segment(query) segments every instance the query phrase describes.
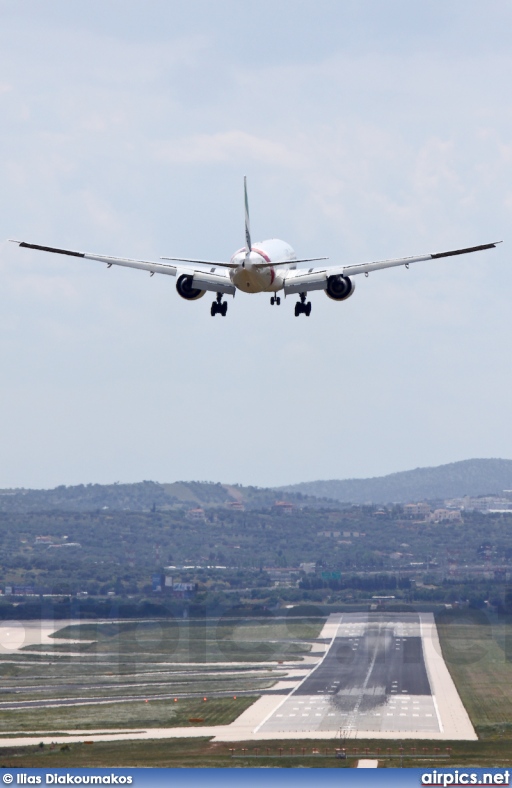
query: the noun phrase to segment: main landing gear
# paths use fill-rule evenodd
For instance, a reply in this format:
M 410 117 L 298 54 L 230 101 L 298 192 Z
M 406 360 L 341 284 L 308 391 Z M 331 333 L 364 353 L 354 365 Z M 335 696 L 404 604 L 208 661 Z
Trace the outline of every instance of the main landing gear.
M 304 293 L 300 293 L 300 301 L 296 303 L 295 308 L 295 316 L 297 317 L 301 314 L 305 314 L 308 318 L 310 315 L 312 306 L 309 300 L 306 304 L 306 299 L 307 293 L 302 292 Z
M 211 317 L 215 316 L 216 314 L 220 314 L 224 317 L 226 316 L 227 312 L 228 305 L 226 301 L 222 302 L 222 293 L 217 293 L 216 301 L 212 301 L 211 312 Z
M 270 304 L 279 306 L 281 302 L 281 300 L 279 296 L 272 296 L 270 299 Z

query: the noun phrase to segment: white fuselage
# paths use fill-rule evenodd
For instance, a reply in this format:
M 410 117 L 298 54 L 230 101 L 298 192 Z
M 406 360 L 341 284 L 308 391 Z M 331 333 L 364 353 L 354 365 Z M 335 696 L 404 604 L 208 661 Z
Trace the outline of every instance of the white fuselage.
M 230 262 L 238 264 L 236 268 L 230 269 L 230 278 L 236 288 L 246 293 L 273 292 L 281 290 L 284 285 L 284 271 L 297 267 L 294 263 L 296 256 L 292 247 L 285 242 L 278 239 L 270 239 L 252 244 L 252 250 L 248 254 L 245 248 L 238 250 L 232 257 Z M 273 263 L 286 261 L 290 265 L 281 265 L 274 268 Z M 261 267 L 262 263 L 269 264 Z

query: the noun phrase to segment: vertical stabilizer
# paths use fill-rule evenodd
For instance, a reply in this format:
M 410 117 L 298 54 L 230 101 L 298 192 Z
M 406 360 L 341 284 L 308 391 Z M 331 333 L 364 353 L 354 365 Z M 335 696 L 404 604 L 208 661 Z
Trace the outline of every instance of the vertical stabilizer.
M 248 206 L 247 185 L 247 176 L 244 176 L 244 190 L 245 212 L 245 228 L 246 250 L 247 255 L 252 249 L 250 229 L 249 210 Z

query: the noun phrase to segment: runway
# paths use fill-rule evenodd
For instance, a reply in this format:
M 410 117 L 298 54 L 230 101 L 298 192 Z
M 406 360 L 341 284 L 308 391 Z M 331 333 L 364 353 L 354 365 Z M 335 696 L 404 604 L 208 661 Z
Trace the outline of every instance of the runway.
M 113 741 L 201 737 L 212 737 L 215 742 L 231 742 L 302 739 L 332 739 L 342 741 L 351 739 L 476 740 L 477 736 L 445 664 L 432 614 L 332 614 L 325 624 L 312 655 L 304 659 L 302 667 L 309 671 L 290 693 L 288 681 L 304 671 L 293 668 L 287 680 L 279 680 L 273 688 L 260 691 L 261 697 L 229 725 L 139 729 L 53 732 L 39 731 L 20 737 L 15 734 L 1 739 L 0 747 L 21 746 L 43 742 Z M 325 648 L 325 653 L 313 667 L 312 662 L 320 656 Z
M 442 726 L 435 699 L 432 693 L 424 658 L 420 615 L 415 614 L 344 614 L 332 643 L 324 658 L 319 664 L 257 729 L 257 733 L 269 735 L 280 732 L 338 731 L 340 735 L 349 737 L 357 732 L 387 733 L 414 732 L 425 735 L 433 735 L 442 733 Z

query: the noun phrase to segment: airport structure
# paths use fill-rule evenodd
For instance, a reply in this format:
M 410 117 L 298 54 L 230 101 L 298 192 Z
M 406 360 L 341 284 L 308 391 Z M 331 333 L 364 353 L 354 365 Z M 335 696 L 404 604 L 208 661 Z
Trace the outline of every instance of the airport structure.
M 301 661 L 294 660 L 282 666 L 284 674 L 233 722 L 228 725 L 128 729 L 122 730 L 71 730 L 46 736 L 35 732 L 32 738 L 28 732 L 21 738 L 14 734 L 3 739 L 3 746 L 17 746 L 62 741 L 69 743 L 82 741 L 86 734 L 88 741 L 127 741 L 137 739 L 156 739 L 209 737 L 218 742 L 333 739 L 338 747 L 356 739 L 455 741 L 476 740 L 477 736 L 443 659 L 433 615 L 428 613 L 369 613 L 332 614 L 327 620 L 309 655 Z M 4 708 L 21 708 L 35 701 L 1 703 Z M 57 703 L 75 704 L 76 699 Z M 124 702 L 118 695 L 116 702 Z

